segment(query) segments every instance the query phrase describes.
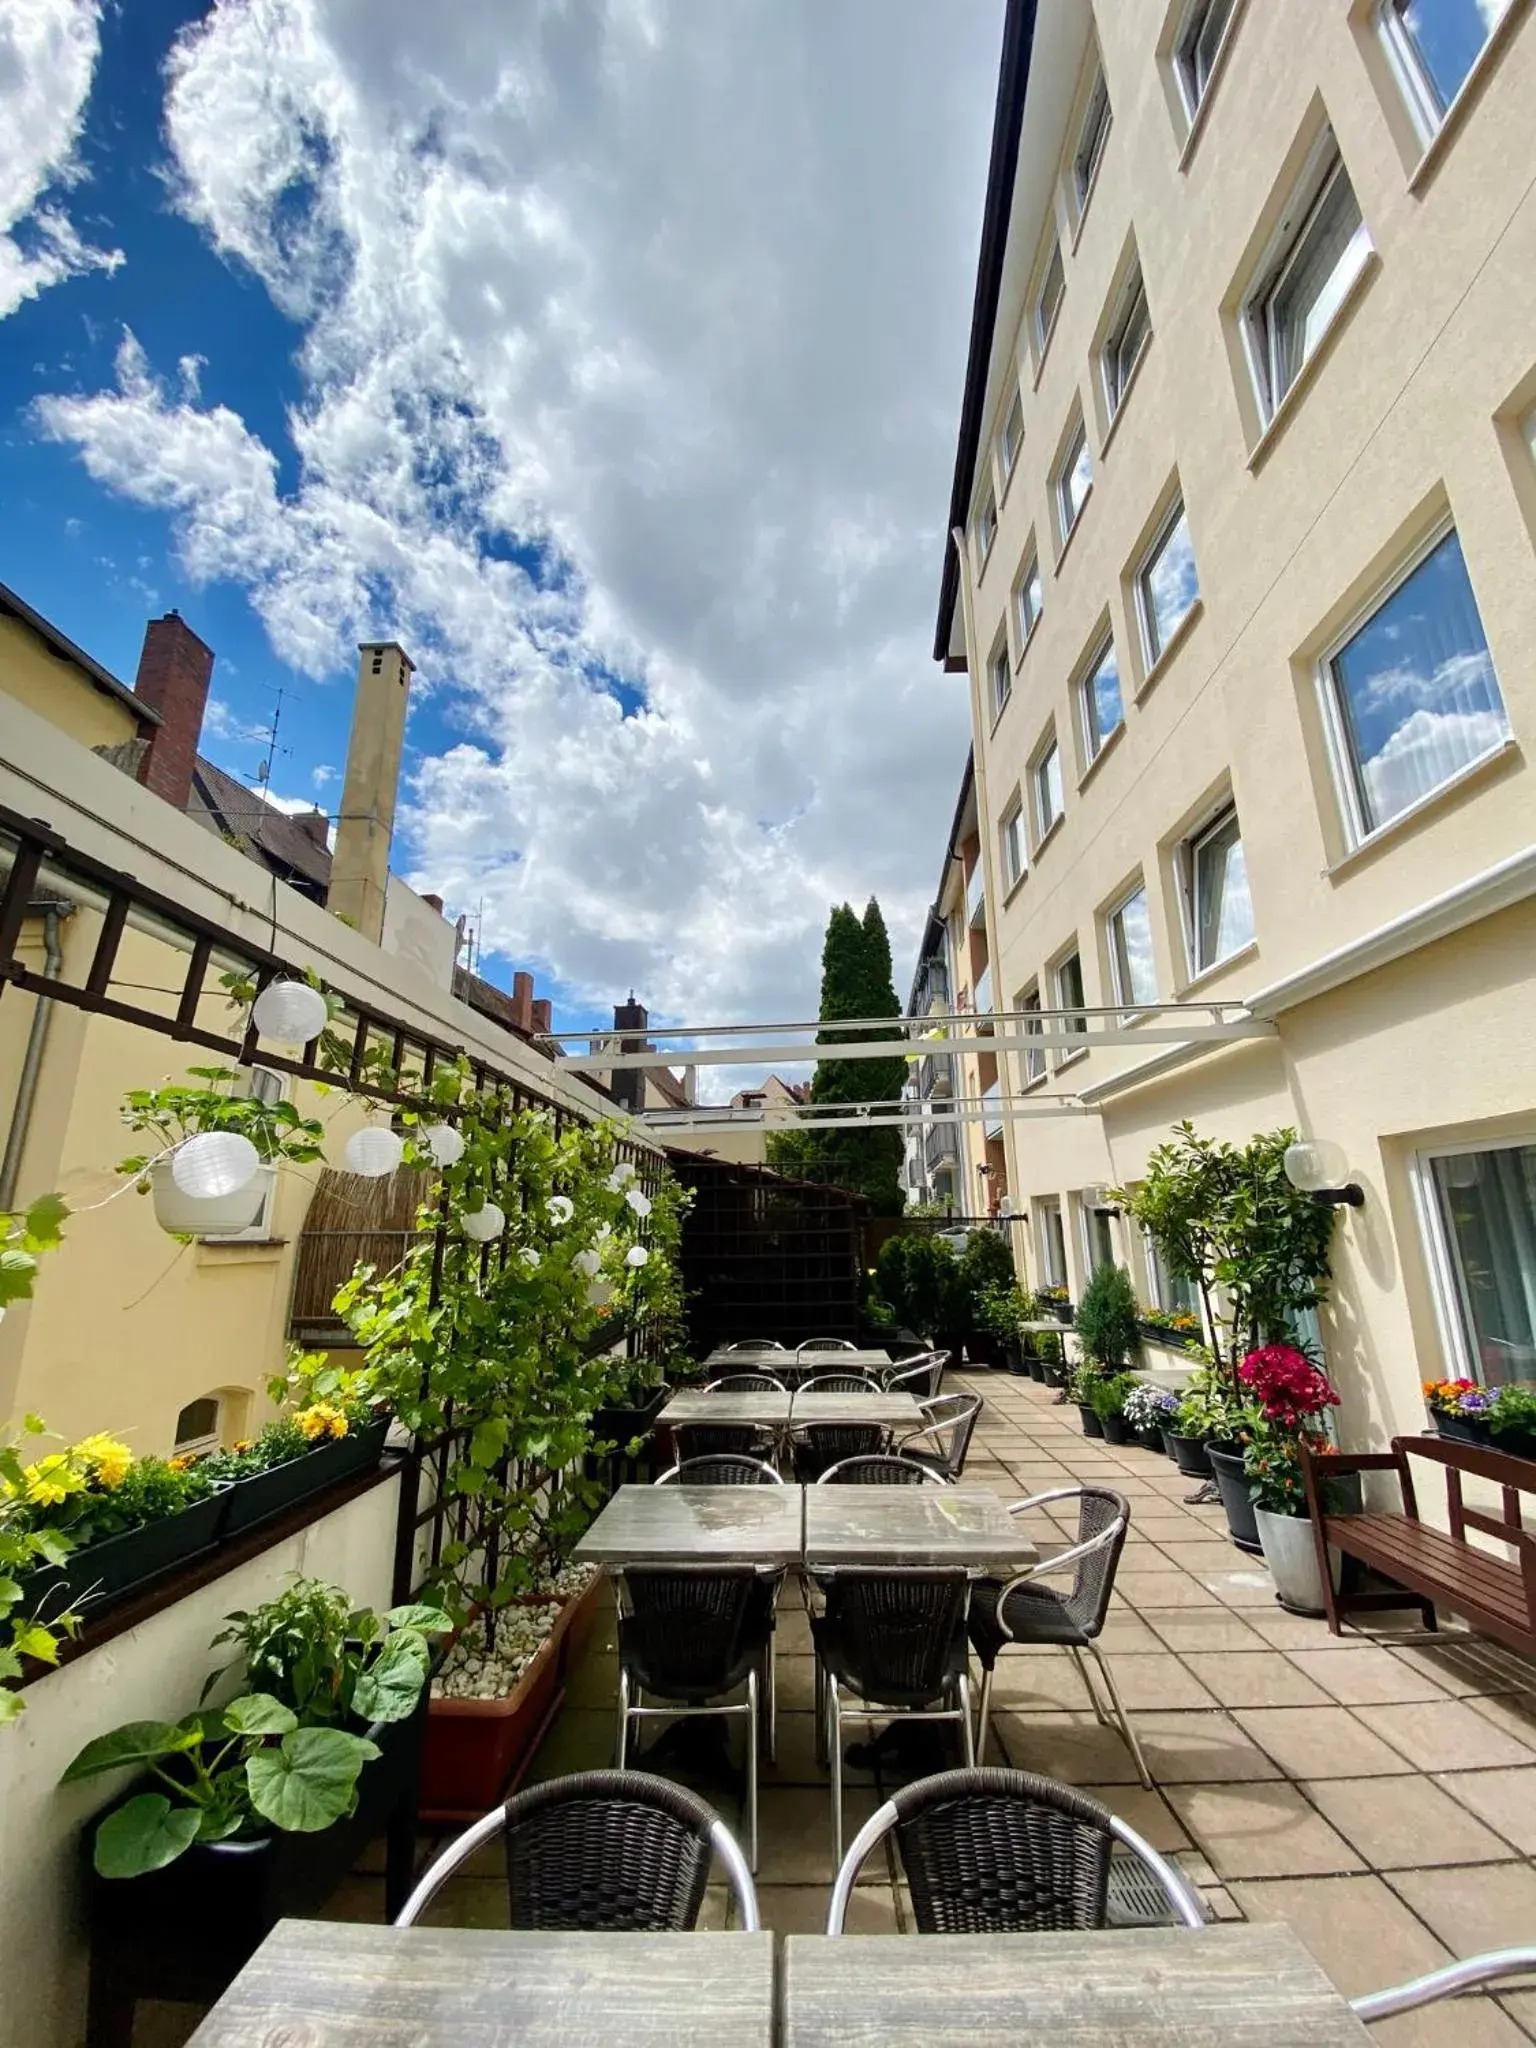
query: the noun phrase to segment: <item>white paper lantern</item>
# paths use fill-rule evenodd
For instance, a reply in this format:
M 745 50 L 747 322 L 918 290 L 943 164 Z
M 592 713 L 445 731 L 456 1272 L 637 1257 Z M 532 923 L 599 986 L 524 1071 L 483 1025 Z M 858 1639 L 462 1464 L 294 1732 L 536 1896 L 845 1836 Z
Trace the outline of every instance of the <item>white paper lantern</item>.
M 640 1189 L 630 1188 L 625 1195 L 625 1201 L 634 1214 L 643 1219 L 651 1213 L 652 1204 L 649 1198 Z
M 574 1257 L 571 1264 L 588 1279 L 596 1279 L 601 1269 L 601 1257 L 595 1249 L 588 1248 L 578 1252 Z
M 303 982 L 280 979 L 268 985 L 256 999 L 251 1016 L 261 1036 L 281 1044 L 302 1047 L 320 1035 L 328 1022 L 328 1009 L 322 993 Z
M 611 1192 L 617 1193 L 622 1191 L 630 1181 L 636 1178 L 636 1169 L 632 1162 L 622 1160 L 614 1167 L 607 1180 L 606 1185 Z
M 451 1167 L 461 1159 L 466 1148 L 464 1138 L 457 1129 L 447 1123 L 439 1123 L 426 1128 L 421 1135 L 430 1152 L 436 1165 L 442 1168 Z
M 250 1185 L 261 1163 L 259 1151 L 248 1137 L 233 1131 L 210 1131 L 185 1139 L 172 1153 L 171 1170 L 175 1185 L 186 1195 L 204 1200 L 234 1195 Z
M 641 1244 L 635 1244 L 630 1247 L 625 1256 L 625 1262 L 626 1266 L 637 1269 L 647 1265 L 650 1255 L 647 1247 Z
M 366 1126 L 353 1134 L 347 1141 L 343 1153 L 343 1169 L 360 1176 L 374 1178 L 383 1177 L 393 1172 L 401 1164 L 404 1149 L 402 1137 L 386 1126 Z
M 505 1227 L 505 1214 L 495 1203 L 486 1203 L 477 1211 L 467 1213 L 460 1219 L 465 1236 L 478 1243 L 489 1243 L 500 1235 Z
M 570 1221 L 574 1213 L 574 1204 L 568 1196 L 557 1195 L 547 1199 L 546 1209 L 552 1221 L 558 1226 L 562 1226 Z

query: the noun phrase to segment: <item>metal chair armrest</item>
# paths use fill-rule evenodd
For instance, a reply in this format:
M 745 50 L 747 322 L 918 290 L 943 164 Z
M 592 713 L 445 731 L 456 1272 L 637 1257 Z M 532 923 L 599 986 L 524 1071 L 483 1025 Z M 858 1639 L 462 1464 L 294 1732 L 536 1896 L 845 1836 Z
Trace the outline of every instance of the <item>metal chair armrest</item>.
M 725 1869 L 730 1886 L 735 1895 L 743 1932 L 752 1933 L 760 1931 L 758 1905 L 753 1878 L 742 1849 L 725 1823 L 716 1817 L 711 1826 L 711 1841 L 716 1855 Z
M 393 1924 L 397 1927 L 411 1926 L 454 1870 L 458 1867 L 486 1842 L 495 1838 L 506 1825 L 506 1806 L 501 1804 L 471 1826 L 435 1859 L 416 1886 Z
M 873 1847 L 898 1822 L 898 1810 L 893 1801 L 887 1800 L 875 1812 L 859 1831 L 847 1850 L 834 1882 L 829 1905 L 826 1933 L 829 1937 L 843 1936 L 847 1908 L 860 1869 Z
M 1208 1923 L 1208 1917 L 1198 1894 L 1178 1869 L 1117 1815 L 1110 1814 L 1110 1831 L 1157 1877 L 1184 1926 L 1193 1929 L 1203 1929 Z
M 1115 1540 L 1122 1525 L 1117 1521 L 1090 1538 L 1069 1547 L 1065 1550 L 1026 1568 L 1004 1584 L 998 1595 L 995 1612 L 998 1628 L 1007 1641 L 1016 1640 L 1005 1621 L 1005 1604 L 1013 1591 L 1037 1579 L 1074 1567 L 1085 1558 L 1106 1547 Z
M 1368 2022 L 1393 2016 L 1502 1977 L 1536 1970 L 1536 1945 L 1524 1945 L 1483 1953 L 1452 1963 L 1394 1987 L 1351 1999 L 1351 2010 L 1361 2019 Z

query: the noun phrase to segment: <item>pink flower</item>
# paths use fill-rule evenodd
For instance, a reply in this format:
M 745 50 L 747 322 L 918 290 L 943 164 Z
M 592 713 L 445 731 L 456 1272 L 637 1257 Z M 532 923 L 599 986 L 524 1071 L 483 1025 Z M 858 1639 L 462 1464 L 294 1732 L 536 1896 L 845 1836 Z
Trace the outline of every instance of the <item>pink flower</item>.
M 1258 1396 L 1264 1418 L 1296 1427 L 1322 1413 L 1327 1407 L 1340 1405 L 1340 1396 L 1325 1374 L 1290 1345 L 1274 1344 L 1254 1350 L 1242 1361 L 1238 1376 Z

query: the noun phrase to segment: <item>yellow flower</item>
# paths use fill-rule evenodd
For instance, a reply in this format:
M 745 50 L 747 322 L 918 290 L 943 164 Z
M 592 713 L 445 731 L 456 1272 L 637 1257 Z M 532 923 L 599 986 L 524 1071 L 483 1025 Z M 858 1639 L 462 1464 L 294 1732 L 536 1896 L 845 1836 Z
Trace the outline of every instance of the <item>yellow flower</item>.
M 23 1469 L 26 1488 L 25 1498 L 30 1504 L 46 1506 L 60 1503 L 72 1493 L 82 1490 L 85 1482 L 72 1465 L 67 1454 L 55 1453 Z
M 195 1461 L 191 1454 L 180 1454 L 171 1458 L 168 1462 L 169 1469 L 179 1474 L 188 1471 Z
M 74 1447 L 74 1455 L 91 1473 L 99 1485 L 108 1490 L 113 1490 L 121 1484 L 134 1463 L 134 1456 L 127 1446 L 104 1434 L 96 1434 L 84 1440 Z
M 348 1433 L 346 1416 L 332 1402 L 320 1401 L 295 1415 L 295 1421 L 306 1439 L 313 1442 L 323 1437 L 342 1437 Z

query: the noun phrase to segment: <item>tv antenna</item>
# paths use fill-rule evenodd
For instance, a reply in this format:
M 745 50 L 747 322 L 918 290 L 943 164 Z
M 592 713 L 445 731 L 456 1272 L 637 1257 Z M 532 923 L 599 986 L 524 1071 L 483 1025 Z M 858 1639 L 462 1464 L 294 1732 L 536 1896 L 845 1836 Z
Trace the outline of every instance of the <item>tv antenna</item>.
M 264 801 L 269 794 L 274 758 L 279 755 L 290 755 L 292 750 L 286 746 L 279 746 L 278 738 L 283 700 L 288 693 L 283 685 L 265 686 L 274 694 L 275 700 L 270 724 L 263 735 L 264 751 L 254 778 L 254 785 Z

